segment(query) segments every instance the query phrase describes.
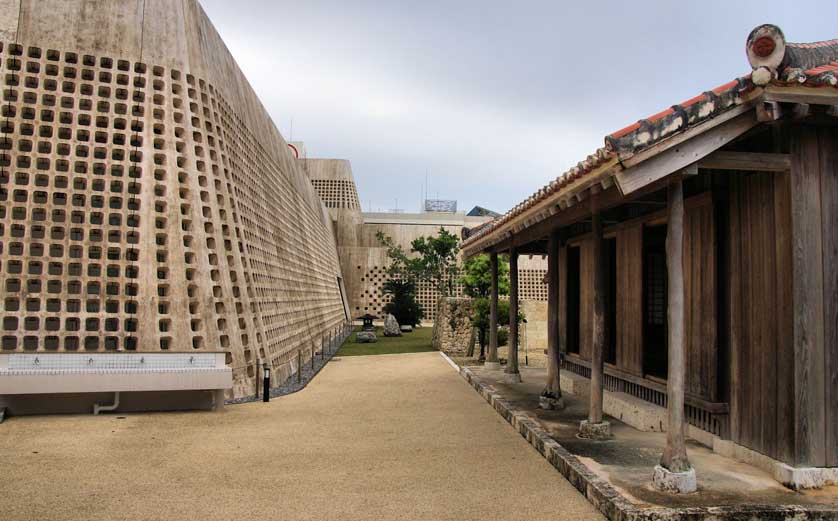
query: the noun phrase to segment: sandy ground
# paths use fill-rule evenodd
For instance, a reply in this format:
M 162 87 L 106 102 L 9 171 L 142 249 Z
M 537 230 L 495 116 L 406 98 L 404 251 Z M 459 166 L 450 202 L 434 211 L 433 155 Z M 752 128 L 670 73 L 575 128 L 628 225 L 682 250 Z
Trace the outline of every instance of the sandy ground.
M 474 392 L 436 352 L 411 354 L 335 358 L 305 390 L 270 402 L 228 406 L 223 413 L 199 412 L 118 415 L 10 418 L 0 426 L 0 513 L 3 520 L 227 519 L 359 520 L 464 519 L 578 520 L 602 519 L 592 506 Z

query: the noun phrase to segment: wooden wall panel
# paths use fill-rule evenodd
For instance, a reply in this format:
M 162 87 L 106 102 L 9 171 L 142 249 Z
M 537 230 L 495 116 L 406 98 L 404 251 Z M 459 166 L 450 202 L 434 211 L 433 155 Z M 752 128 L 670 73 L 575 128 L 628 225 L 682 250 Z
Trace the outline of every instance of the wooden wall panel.
M 684 251 L 684 267 L 686 364 L 687 372 L 685 386 L 687 392 L 715 402 L 717 398 L 717 369 L 716 298 L 716 252 L 713 202 L 710 193 L 688 199 L 685 218 Z
M 580 356 L 586 360 L 591 360 L 593 317 L 593 308 L 594 304 L 593 293 L 593 277 L 594 273 L 592 243 L 590 238 L 586 238 L 580 245 L 580 348 Z
M 821 206 L 824 283 L 824 333 L 826 364 L 825 414 L 826 434 L 826 466 L 838 466 L 838 129 L 820 129 L 819 140 L 821 184 Z
M 731 369 L 731 434 L 734 441 L 771 457 L 790 462 L 793 446 L 789 418 L 777 405 L 788 402 L 788 396 L 783 396 L 793 386 L 794 376 L 788 364 L 792 340 L 790 291 L 791 269 L 789 250 L 782 245 L 789 235 L 790 223 L 788 211 L 788 173 L 743 173 L 732 174 L 730 193 L 729 293 Z
M 776 412 L 777 440 L 776 449 L 777 459 L 784 461 L 794 461 L 793 441 L 795 433 L 794 394 L 794 383 L 793 372 L 790 368 L 794 368 L 793 321 L 793 313 L 788 311 L 775 313 L 777 332 L 776 368 L 785 373 L 776 379 L 776 403 L 774 408 Z M 774 174 L 774 238 L 776 257 L 776 268 L 775 272 L 777 305 L 789 306 L 793 299 L 792 262 L 790 177 L 787 173 Z
M 821 194 L 821 159 L 818 127 L 801 125 L 793 129 L 791 144 L 792 167 L 791 172 L 791 199 L 793 262 L 793 288 L 795 371 L 796 438 L 795 461 L 798 465 L 821 466 L 826 464 L 825 425 L 826 397 L 824 299 L 824 261 Z
M 559 250 L 558 266 L 559 274 L 559 337 L 559 347 L 561 353 L 567 353 L 567 261 L 567 246 L 562 246 Z
M 642 377 L 643 361 L 643 291 L 642 287 L 643 277 L 642 249 L 643 239 L 643 225 L 639 222 L 620 228 L 617 233 L 617 365 L 619 369 Z

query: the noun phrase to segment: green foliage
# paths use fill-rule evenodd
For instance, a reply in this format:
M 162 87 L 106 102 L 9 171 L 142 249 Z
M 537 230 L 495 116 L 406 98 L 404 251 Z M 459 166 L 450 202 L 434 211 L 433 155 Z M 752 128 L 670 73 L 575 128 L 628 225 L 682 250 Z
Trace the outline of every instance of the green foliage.
M 417 326 L 424 317 L 424 311 L 421 305 L 415 300 L 415 284 L 409 280 L 388 280 L 383 286 L 383 292 L 387 295 L 391 295 L 392 299 L 383 308 L 384 312 L 394 315 L 397 321 L 401 325 L 406 325 Z
M 478 331 L 478 339 L 482 350 L 488 343 L 488 335 L 490 323 L 490 302 L 489 298 L 475 298 L 473 304 L 473 311 L 472 324 Z M 506 300 L 498 300 L 498 346 L 505 345 L 508 339 L 509 313 L 509 302 Z M 519 309 L 518 318 L 519 324 L 526 316 Z
M 508 344 L 509 336 L 509 332 L 508 328 L 504 327 L 505 328 L 499 328 L 498 333 L 498 346 L 505 346 Z
M 387 270 L 391 280 L 404 280 L 413 282 L 422 281 L 428 281 L 438 290 L 441 296 L 448 296 L 452 294 L 454 283 L 457 279 L 459 272 L 457 261 L 459 250 L 459 238 L 455 235 L 440 227 L 437 237 L 420 237 L 412 241 L 409 255 L 400 245 L 395 244 L 392 238 L 379 231 L 376 235 L 377 240 L 387 249 L 387 255 L 391 262 Z
M 490 296 L 492 279 L 491 268 L 491 260 L 489 255 L 485 254 L 480 254 L 465 261 L 463 268 L 463 274 L 460 278 L 460 282 L 464 285 L 464 290 L 467 295 L 474 298 L 487 298 Z M 500 256 L 498 264 L 498 291 L 499 295 L 504 295 L 508 294 L 509 288 L 509 265 L 507 256 Z
M 478 332 L 478 339 L 482 353 L 488 342 L 488 336 L 490 321 L 491 273 L 491 260 L 489 255 L 481 254 L 471 258 L 464 263 L 463 274 L 459 281 L 464 285 L 465 293 L 474 298 L 472 323 Z M 505 300 L 498 300 L 498 346 L 505 345 L 508 341 L 509 309 L 509 302 Z M 498 270 L 498 295 L 509 294 L 509 268 L 508 257 L 499 255 Z M 518 321 L 523 320 L 524 316 L 520 311 Z

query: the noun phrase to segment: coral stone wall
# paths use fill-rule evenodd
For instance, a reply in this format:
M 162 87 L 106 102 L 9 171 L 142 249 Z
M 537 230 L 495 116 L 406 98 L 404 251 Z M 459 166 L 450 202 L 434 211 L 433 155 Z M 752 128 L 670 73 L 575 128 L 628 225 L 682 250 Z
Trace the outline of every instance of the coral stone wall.
M 465 356 L 469 347 L 474 345 L 475 340 L 474 329 L 471 323 L 473 312 L 472 302 L 471 298 L 447 297 L 439 299 L 436 307 L 437 311 L 434 322 L 432 344 L 434 348 L 451 356 L 461 357 Z
M 0 124 L 0 263 L 2 351 L 225 350 L 234 372 L 234 396 L 254 394 L 256 361 L 268 363 L 281 381 L 300 349 L 306 359 L 323 334 L 339 325 L 347 317 L 338 283 L 340 272 L 331 222 L 318 196 L 200 6 L 193 0 L 108 1 L 104 0 L 0 0 L 0 74 L 3 95 Z

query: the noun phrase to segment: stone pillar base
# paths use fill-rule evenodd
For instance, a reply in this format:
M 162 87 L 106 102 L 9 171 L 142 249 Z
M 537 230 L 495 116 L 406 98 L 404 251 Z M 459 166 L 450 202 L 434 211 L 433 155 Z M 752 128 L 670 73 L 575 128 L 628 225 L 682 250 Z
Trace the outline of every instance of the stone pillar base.
M 500 370 L 501 366 L 499 362 L 485 362 L 483 366 L 484 370 Z
M 544 396 L 539 396 L 539 408 L 546 410 L 563 410 L 565 407 L 562 397 L 557 397 L 559 398 Z
M 590 423 L 587 419 L 580 422 L 579 432 L 578 435 L 582 438 L 594 440 L 604 440 L 612 438 L 610 431 L 610 422 L 604 421 L 597 423 Z
M 697 487 L 695 468 L 691 468 L 685 472 L 672 472 L 660 465 L 656 465 L 654 471 L 652 482 L 654 488 L 660 491 L 675 494 L 683 494 L 695 492 Z
M 516 372 L 517 373 L 505 373 L 503 378 L 505 383 L 512 384 L 519 383 L 523 382 L 522 381 L 520 373 Z

